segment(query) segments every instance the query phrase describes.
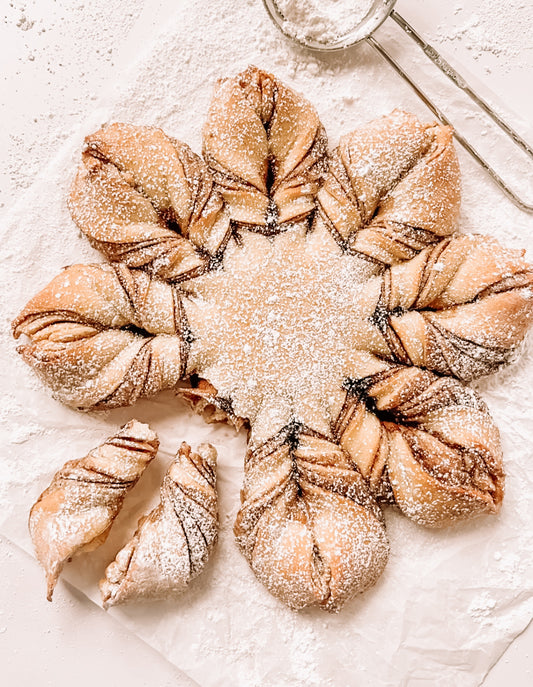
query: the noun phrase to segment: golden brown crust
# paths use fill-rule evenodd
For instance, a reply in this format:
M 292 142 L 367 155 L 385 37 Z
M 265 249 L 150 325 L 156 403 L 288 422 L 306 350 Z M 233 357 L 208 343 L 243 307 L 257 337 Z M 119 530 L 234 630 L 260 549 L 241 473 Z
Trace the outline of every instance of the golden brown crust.
M 128 492 L 136 483 L 157 452 L 159 442 L 154 432 L 146 425 L 132 420 L 102 444 L 88 453 L 84 458 L 67 462 L 54 476 L 50 485 L 40 496 L 30 511 L 29 527 L 37 558 L 45 570 L 47 581 L 47 598 L 51 601 L 54 588 L 65 563 L 79 553 L 93 550 L 104 542 Z
M 342 246 L 386 265 L 393 264 L 412 258 L 424 247 L 456 231 L 460 202 L 458 161 L 453 147 L 451 129 L 433 124 L 424 126 L 412 115 L 396 109 L 389 115 L 379 118 L 343 137 L 331 157 L 330 170 L 317 197 L 321 216 Z
M 520 251 L 506 249 L 490 237 L 478 235 L 464 235 L 450 238 L 424 250 L 413 260 L 390 268 L 382 278 L 381 295 L 377 304 L 374 320 L 382 332 L 393 357 L 399 362 L 423 367 L 467 381 L 494 371 L 509 360 L 513 351 L 524 337 L 533 319 L 533 272 Z
M 203 132 L 203 149 L 204 157 L 213 173 L 217 188 L 225 199 L 232 220 L 269 234 L 281 224 L 306 218 L 315 208 L 315 196 L 321 179 L 327 168 L 326 148 L 327 142 L 325 131 L 314 108 L 307 100 L 284 85 L 272 75 L 251 66 L 236 77 L 220 80 L 217 84 Z

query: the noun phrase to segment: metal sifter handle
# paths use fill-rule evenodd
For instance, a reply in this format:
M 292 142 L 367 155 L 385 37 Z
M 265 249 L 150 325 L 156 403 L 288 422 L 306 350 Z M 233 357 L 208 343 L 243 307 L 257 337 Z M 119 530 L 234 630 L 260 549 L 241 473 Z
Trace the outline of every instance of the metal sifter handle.
M 529 158 L 533 161 L 533 148 L 493 110 L 491 106 L 473 90 L 462 76 L 428 43 L 416 31 L 406 20 L 393 9 L 397 0 L 383 0 L 374 2 L 370 19 L 357 26 L 354 30 L 332 42 L 321 43 L 304 36 L 297 36 L 286 28 L 284 16 L 277 4 L 277 0 L 262 0 L 270 18 L 281 32 L 289 39 L 301 46 L 317 52 L 330 52 L 341 51 L 365 39 L 395 70 L 407 82 L 435 116 L 444 124 L 452 126 L 455 138 L 465 149 L 488 173 L 497 185 L 516 206 L 525 212 L 533 213 L 533 203 L 529 203 L 519 197 L 469 141 L 465 136 L 458 132 L 448 118 L 402 68 L 399 64 L 371 34 L 390 16 L 419 47 L 429 59 L 493 121 Z
M 505 132 L 509 138 L 533 160 L 533 150 L 531 146 L 493 110 L 489 104 L 484 100 L 471 88 L 463 77 L 439 54 L 437 50 L 424 40 L 408 22 L 394 10 L 389 15 L 415 42 L 439 69 L 460 89 L 464 92 Z M 479 153 L 464 136 L 453 127 L 455 137 L 458 141 L 469 153 L 489 174 L 495 182 L 517 207 L 526 212 L 533 213 L 533 204 L 526 202 L 519 197 L 484 158 Z M 365 39 L 395 70 L 413 89 L 430 110 L 443 124 L 453 126 L 448 118 L 417 85 L 389 53 L 371 35 Z

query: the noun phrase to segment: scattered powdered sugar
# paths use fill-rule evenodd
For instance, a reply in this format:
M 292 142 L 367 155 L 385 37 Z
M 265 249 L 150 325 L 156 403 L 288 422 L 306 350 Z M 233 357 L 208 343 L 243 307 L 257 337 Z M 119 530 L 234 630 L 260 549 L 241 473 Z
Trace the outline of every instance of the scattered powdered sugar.
M 373 4 L 373 0 L 276 0 L 276 4 L 284 18 L 283 27 L 287 33 L 299 39 L 316 41 L 320 43 L 326 43 L 335 41 L 349 33 L 363 20 L 370 10 Z
M 17 193 L 31 185 L 37 173 L 44 168 L 67 137 L 74 132 L 80 119 L 95 106 L 95 102 L 116 64 L 116 45 L 121 37 L 132 29 L 144 3 L 140 0 L 86 0 L 79 2 L 68 0 L 12 0 L 2 4 L 3 40 L 7 41 L 6 50 L 13 65 L 17 60 L 20 68 L 7 70 L 2 75 L 2 88 L 10 94 L 0 102 L 0 115 L 4 124 L 0 136 L 0 147 L 3 151 L 3 164 L 0 173 L 0 209 L 16 199 Z M 102 21 L 103 11 L 111 20 Z M 83 52 L 79 45 L 87 45 L 88 49 Z
M 319 634 L 314 626 L 301 627 L 294 617 L 279 627 L 282 641 L 289 644 L 293 647 L 295 663 L 296 668 L 302 685 L 326 687 L 333 684 L 331 680 L 317 680 L 317 660 L 315 647 L 320 640 Z
M 533 29 L 533 15 L 530 4 L 519 0 L 510 0 L 506 2 L 499 0 L 483 0 L 472 14 L 471 6 L 465 7 L 457 4 L 453 12 L 461 23 L 452 29 L 448 26 L 438 26 L 437 31 L 437 39 L 442 42 L 449 41 L 462 42 L 476 60 L 489 53 L 495 56 L 511 58 L 508 62 L 508 70 L 512 70 L 512 60 L 520 59 L 521 51 L 516 39 L 517 35 L 528 35 Z
M 137 404 L 134 413 L 155 426 L 164 443 L 163 457 L 169 459 L 182 437 L 193 443 L 207 436 L 220 447 L 219 473 L 223 527 L 220 544 L 209 567 L 177 603 L 117 611 L 116 617 L 203 685 L 228 684 L 261 686 L 369 683 L 397 686 L 399 674 L 416 678 L 421 665 L 430 659 L 433 672 L 454 685 L 478 685 L 489 665 L 527 621 L 531 610 L 523 600 L 531 585 L 531 515 L 530 424 L 532 339 L 520 363 L 479 384 L 501 431 L 510 476 L 502 515 L 440 533 L 419 529 L 393 512 L 387 512 L 388 533 L 396 548 L 378 587 L 325 622 L 323 613 L 313 610 L 296 615 L 282 606 L 262 588 L 235 546 L 230 526 L 236 512 L 246 440 L 223 427 L 206 427 L 170 396 Z M 5 250 L 11 253 L 5 266 L 13 275 L 14 293 L 7 296 L 5 326 L 31 294 L 44 285 L 62 265 L 96 257 L 68 220 L 64 199 L 83 138 L 107 118 L 161 125 L 200 152 L 200 132 L 214 80 L 256 62 L 304 93 L 317 107 L 334 146 L 342 133 L 398 105 L 422 113 L 421 105 L 365 47 L 351 55 L 318 57 L 287 49 L 256 1 L 243 3 L 241 22 L 221 14 L 218 5 L 206 2 L 184 3 L 175 18 L 168 17 L 168 28 L 134 71 L 123 75 L 124 91 L 96 122 L 81 122 L 81 132 L 65 146 L 63 154 L 33 186 L 10 221 Z M 131 409 L 83 415 L 59 406 L 14 357 L 5 365 L 6 387 L 17 391 L 21 424 L 32 428 L 23 444 L 9 444 L 1 475 L 4 486 L 2 531 L 28 549 L 25 519 L 31 501 L 45 485 L 52 471 L 104 432 L 131 418 Z M 496 235 L 502 242 L 531 248 L 531 222 L 508 203 L 468 158 L 462 155 L 464 196 L 462 228 Z M 69 578 L 87 592 L 122 543 L 115 537 L 99 558 L 73 563 Z M 491 633 L 479 632 L 479 620 L 497 612 L 511 619 Z M 155 473 L 146 490 L 156 494 L 159 479 Z M 6 335 L 2 350 L 13 352 L 13 343 Z M 473 667 L 467 674 L 463 669 L 466 660 Z M 505 22 L 505 13 L 490 20 Z M 494 549 L 502 553 L 499 561 L 493 557 Z M 25 436 L 18 428 L 13 438 Z
M 484 591 L 478 596 L 474 598 L 468 608 L 468 612 L 472 617 L 481 622 L 485 622 L 489 621 L 498 602 L 491 596 L 490 592 Z

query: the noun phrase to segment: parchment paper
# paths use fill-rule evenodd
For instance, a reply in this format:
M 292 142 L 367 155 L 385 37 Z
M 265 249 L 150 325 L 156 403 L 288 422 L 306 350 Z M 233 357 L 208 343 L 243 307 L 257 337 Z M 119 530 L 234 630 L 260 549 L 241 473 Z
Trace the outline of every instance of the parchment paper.
M 386 518 L 392 553 L 386 571 L 375 588 L 350 603 L 336 616 L 314 609 L 294 614 L 269 594 L 255 578 L 233 541 L 232 526 L 238 507 L 245 438 L 224 425 L 206 425 L 169 392 L 129 409 L 82 414 L 56 403 L 16 355 L 8 324 L 28 299 L 67 264 L 102 260 L 74 227 L 65 205 L 83 137 L 110 119 L 157 125 L 201 151 L 201 131 L 215 78 L 239 72 L 250 62 L 275 73 L 309 98 L 317 108 L 334 147 L 341 133 L 398 106 L 433 119 L 409 89 L 366 46 L 322 60 L 293 48 L 269 26 L 259 2 L 241 2 L 232 13 L 221 14 L 221 4 L 198 0 L 182 3 L 162 33 L 105 96 L 8 215 L 1 251 L 4 274 L 2 345 L 2 420 L 7 439 L 0 467 L 0 532 L 26 550 L 32 551 L 26 524 L 30 506 L 66 460 L 80 457 L 132 417 L 151 424 L 161 439 L 160 453 L 129 497 L 105 546 L 68 564 L 63 576 L 98 603 L 97 584 L 107 564 L 135 528 L 137 517 L 157 502 L 160 477 L 181 442 L 211 441 L 219 451 L 219 483 L 222 530 L 216 551 L 203 575 L 177 600 L 114 609 L 109 611 L 201 686 L 290 687 L 321 685 L 476 686 L 515 635 L 525 627 L 533 615 L 533 476 L 532 472 L 533 340 L 529 336 L 518 362 L 490 378 L 476 383 L 500 428 L 508 477 L 506 498 L 501 514 L 442 531 L 424 531 L 389 508 Z M 462 151 L 463 193 L 462 230 L 489 233 L 508 245 L 525 247 L 533 260 L 533 221 L 512 206 Z M 503 154 L 500 165 L 511 175 L 516 175 L 516 165 Z M 449 106 L 459 112 L 465 105 L 454 97 Z

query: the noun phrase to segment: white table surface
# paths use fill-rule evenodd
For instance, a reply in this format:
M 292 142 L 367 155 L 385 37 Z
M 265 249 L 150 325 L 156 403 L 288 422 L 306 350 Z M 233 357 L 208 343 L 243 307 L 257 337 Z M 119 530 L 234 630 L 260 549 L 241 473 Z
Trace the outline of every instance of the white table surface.
M 77 128 L 105 86 L 120 78 L 121 70 L 174 9 L 179 0 L 86 0 L 82 3 L 71 0 L 17 0 L 2 3 L 0 35 L 2 97 L 0 101 L 0 151 L 3 163 L 0 173 L 0 213 L 6 210 L 29 185 L 67 135 Z M 74 684 L 81 687 L 97 684 L 139 686 L 145 685 L 192 685 L 176 668 L 70 585 L 59 583 L 52 605 L 45 601 L 43 575 L 34 559 L 4 538 L 0 538 L 0 657 L 2 684 L 17 687 L 37 684 L 58 687 Z M 472 49 L 467 30 L 458 36 L 457 28 L 464 28 L 469 11 L 480 13 L 484 3 L 480 0 L 465 0 L 446 10 L 438 0 L 399 0 L 397 7 L 429 40 L 434 40 L 456 66 L 467 71 L 477 83 L 489 81 L 492 90 L 505 103 L 508 115 L 517 122 L 532 121 L 533 111 L 531 88 L 533 40 L 531 33 L 523 38 L 526 48 L 513 69 L 509 69 L 509 54 Z M 526 687 L 532 684 L 533 623 L 507 649 L 483 682 L 484 687 Z M 443 42 L 443 21 L 453 38 Z

